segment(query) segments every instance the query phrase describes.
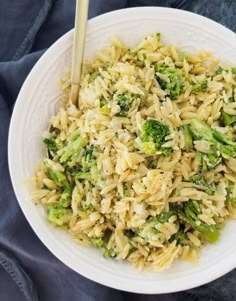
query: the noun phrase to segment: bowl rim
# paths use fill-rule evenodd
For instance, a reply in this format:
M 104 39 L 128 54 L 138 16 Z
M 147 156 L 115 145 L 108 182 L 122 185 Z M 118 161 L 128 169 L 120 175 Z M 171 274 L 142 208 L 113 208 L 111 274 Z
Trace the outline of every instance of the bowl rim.
M 60 250 L 55 247 L 53 242 L 47 238 L 47 233 L 40 231 L 40 227 L 36 224 L 31 216 L 28 212 L 27 205 L 25 205 L 18 195 L 18 185 L 14 175 L 14 170 L 15 168 L 13 163 L 14 147 L 14 142 L 15 134 L 14 130 L 16 121 L 19 117 L 20 110 L 24 102 L 24 99 L 27 94 L 27 89 L 30 84 L 33 84 L 33 78 L 38 72 L 39 66 L 50 57 L 56 47 L 63 44 L 64 39 L 73 33 L 73 29 L 71 29 L 51 45 L 49 49 L 45 52 L 34 66 L 26 78 L 24 83 L 21 88 L 14 106 L 9 129 L 8 142 L 8 162 L 11 179 L 17 200 L 24 214 L 32 229 L 48 250 L 62 262 L 78 273 L 89 279 L 106 286 L 121 290 L 138 293 L 153 294 L 170 293 L 193 288 L 210 282 L 222 276 L 236 267 L 236 261 L 233 257 L 227 258 L 227 262 L 222 262 L 218 268 L 212 269 L 202 277 L 193 278 L 186 286 L 185 283 L 177 281 L 175 285 L 169 288 L 151 285 L 147 287 L 138 286 L 138 281 L 132 279 L 129 283 L 126 279 L 121 279 L 117 280 L 114 275 L 107 275 L 101 271 L 98 274 L 96 268 L 86 269 L 84 265 L 79 271 L 74 267 L 73 263 L 66 257 L 65 250 Z M 139 7 L 122 9 L 106 13 L 93 18 L 89 20 L 89 24 L 93 25 L 98 21 L 108 16 L 114 18 L 123 15 L 143 11 L 150 12 L 155 10 L 159 13 L 169 13 L 173 15 L 177 15 L 182 17 L 191 18 L 200 21 L 206 25 L 211 26 L 218 30 L 229 38 L 235 39 L 236 37 L 234 32 L 220 24 L 210 19 L 194 13 L 178 9 L 162 7 L 151 6 L 147 7 Z M 158 286 L 158 279 L 156 283 Z

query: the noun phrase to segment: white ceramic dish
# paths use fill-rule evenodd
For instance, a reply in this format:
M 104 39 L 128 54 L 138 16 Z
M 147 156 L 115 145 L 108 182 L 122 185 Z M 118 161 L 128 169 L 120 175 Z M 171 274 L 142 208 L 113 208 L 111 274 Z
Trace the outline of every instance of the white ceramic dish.
M 50 117 L 55 113 L 58 107 L 61 92 L 58 85 L 59 79 L 63 77 L 64 71 L 70 66 L 73 31 L 70 31 L 57 41 L 42 57 L 32 70 L 25 82 L 18 97 L 14 110 L 11 122 L 9 138 L 9 166 L 14 189 L 20 205 L 27 219 L 37 235 L 52 253 L 63 262 L 74 270 L 88 278 L 108 286 L 123 290 L 141 293 L 164 293 L 183 290 L 204 284 L 217 278 L 236 267 L 236 259 L 235 255 L 236 245 L 236 224 L 232 222 L 225 227 L 220 240 L 216 245 L 206 246 L 203 250 L 197 266 L 182 262 L 176 262 L 172 268 L 162 273 L 139 272 L 128 264 L 104 259 L 99 250 L 85 247 L 72 240 L 70 236 L 62 231 L 55 229 L 45 222 L 43 211 L 27 199 L 29 192 L 24 184 L 24 177 L 32 175 L 34 167 L 40 162 L 44 153 L 41 136 L 48 127 Z M 210 20 L 194 14 L 183 11 L 164 8 L 150 7 L 148 8 L 136 8 L 117 11 L 97 17 L 89 21 L 88 26 L 85 55 L 87 59 L 94 55 L 96 50 L 108 46 L 111 36 L 116 36 L 127 45 L 133 46 L 147 35 L 152 33 L 161 32 L 164 42 L 173 43 L 186 52 L 194 52 L 198 50 L 211 50 L 216 57 L 236 65 L 236 36 L 233 32 Z

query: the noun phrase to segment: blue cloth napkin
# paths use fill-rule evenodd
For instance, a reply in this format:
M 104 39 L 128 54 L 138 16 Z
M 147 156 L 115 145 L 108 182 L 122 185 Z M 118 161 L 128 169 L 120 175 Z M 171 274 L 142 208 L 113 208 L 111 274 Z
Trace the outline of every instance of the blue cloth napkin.
M 114 290 L 93 282 L 77 274 L 54 257 L 39 240 L 33 232 L 22 213 L 19 207 L 13 191 L 9 175 L 7 160 L 7 142 L 9 123 L 15 100 L 23 82 L 33 66 L 48 47 L 63 34 L 73 27 L 74 18 L 75 0 L 1 0 L 0 13 L 0 143 L 0 301 L 24 300 L 37 301 L 111 301 L 194 301 L 229 301 L 236 300 L 235 271 L 207 285 L 189 291 L 164 295 L 141 295 Z M 121 8 L 133 6 L 163 6 L 174 7 L 189 10 L 209 17 L 223 24 L 236 31 L 236 2 L 232 0 L 144 0 L 91 0 L 89 16 L 93 17 L 102 13 Z

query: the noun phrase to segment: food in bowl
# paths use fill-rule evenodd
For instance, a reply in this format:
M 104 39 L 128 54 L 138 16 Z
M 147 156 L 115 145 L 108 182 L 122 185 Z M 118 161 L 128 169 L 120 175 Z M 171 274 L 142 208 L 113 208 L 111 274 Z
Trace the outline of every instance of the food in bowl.
M 121 260 L 127 260 L 139 269 L 148 268 L 159 270 L 167 268 L 178 258 L 195 262 L 202 247 L 207 243 L 216 243 L 225 223 L 236 216 L 236 103 L 234 98 L 236 90 L 236 70 L 219 62 L 207 52 L 201 52 L 195 55 L 182 53 L 175 46 L 163 44 L 160 34 L 147 36 L 135 49 L 130 49 L 114 39 L 109 49 L 100 51 L 93 60 L 85 63 L 83 70 L 78 107 L 69 102 L 70 86 L 69 73 L 62 82 L 63 95 L 59 112 L 52 119 L 47 137 L 43 140 L 48 151 L 41 165 L 35 171 L 35 190 L 31 198 L 44 206 L 48 222 L 67 231 L 82 243 L 102 249 L 103 256 Z

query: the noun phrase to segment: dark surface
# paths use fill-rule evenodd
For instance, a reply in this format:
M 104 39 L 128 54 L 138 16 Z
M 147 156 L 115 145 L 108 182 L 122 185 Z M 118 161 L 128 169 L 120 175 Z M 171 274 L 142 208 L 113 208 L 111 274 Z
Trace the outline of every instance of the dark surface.
M 2 253 L 16 277 L 8 276 L 12 273 L 5 269 L 1 260 L 0 261 L 0 301 L 37 300 L 36 292 L 40 301 L 125 301 L 129 300 L 136 301 L 198 301 L 231 301 L 236 300 L 236 289 L 235 285 L 236 275 L 235 271 L 207 285 L 185 292 L 168 295 L 151 295 L 147 296 L 121 292 L 97 284 L 77 274 L 56 259 L 39 240 L 30 228 L 17 203 L 10 180 L 7 162 L 7 139 L 10 116 L 16 97 L 25 78 L 35 63 L 46 49 L 56 40 L 67 31 L 73 27 L 75 0 L 1 0 L 0 13 L 0 142 L 0 250 L 0 258 Z M 236 2 L 232 0 L 204 0 L 200 1 L 182 0 L 171 1 L 167 0 L 132 1 L 118 0 L 91 0 L 90 11 L 90 17 L 109 11 L 129 6 L 170 6 L 190 10 L 209 17 L 223 24 L 236 31 Z M 15 264 L 12 255 L 21 266 Z M 20 288 L 19 283 L 24 287 L 23 293 Z

